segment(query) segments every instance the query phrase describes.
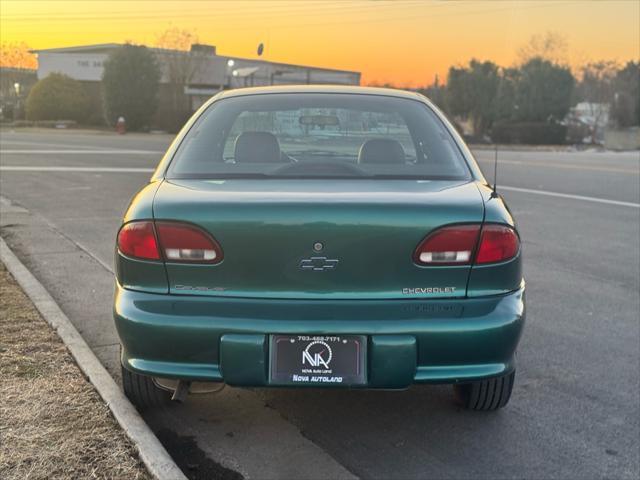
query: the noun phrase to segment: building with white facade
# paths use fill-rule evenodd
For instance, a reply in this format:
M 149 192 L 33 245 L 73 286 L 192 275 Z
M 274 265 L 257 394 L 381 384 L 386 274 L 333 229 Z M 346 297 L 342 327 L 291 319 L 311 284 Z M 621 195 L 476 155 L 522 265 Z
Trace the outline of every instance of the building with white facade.
M 163 73 L 160 85 L 170 82 L 170 68 L 176 61 L 188 66 L 189 71 L 183 94 L 189 97 L 192 110 L 194 110 L 210 97 L 220 90 L 239 87 L 287 84 L 320 84 L 359 85 L 361 72 L 323 68 L 228 56 L 218 55 L 214 46 L 198 44 L 193 44 L 190 51 L 183 51 L 151 48 L 157 57 Z M 84 82 L 101 82 L 104 62 L 112 51 L 119 48 L 122 44 L 111 43 L 105 44 L 34 50 L 38 58 L 38 78 L 41 79 L 54 72 L 64 74 L 74 79 Z

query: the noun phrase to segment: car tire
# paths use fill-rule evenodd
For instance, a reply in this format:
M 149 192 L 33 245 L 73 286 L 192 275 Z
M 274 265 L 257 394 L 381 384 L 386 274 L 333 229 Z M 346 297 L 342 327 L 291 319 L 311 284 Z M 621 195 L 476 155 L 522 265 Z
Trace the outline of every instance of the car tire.
M 464 384 L 457 384 L 453 386 L 456 402 L 465 408 L 470 410 L 481 411 L 493 411 L 505 407 L 509 402 L 511 395 L 515 377 L 515 370 L 509 374 L 495 378 Z
M 128 399 L 141 411 L 169 404 L 171 397 L 171 392 L 160 387 L 155 383 L 151 377 L 132 372 L 121 366 L 122 374 L 122 380 L 124 392 Z

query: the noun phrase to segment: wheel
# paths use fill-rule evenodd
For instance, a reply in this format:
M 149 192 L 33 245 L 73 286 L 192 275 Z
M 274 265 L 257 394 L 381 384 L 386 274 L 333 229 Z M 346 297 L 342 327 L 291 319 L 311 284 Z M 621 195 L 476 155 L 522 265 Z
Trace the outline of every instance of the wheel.
M 171 398 L 171 392 L 160 387 L 155 383 L 151 377 L 132 372 L 121 366 L 124 393 L 128 398 L 140 411 L 168 404 Z
M 505 376 L 464 384 L 458 384 L 453 386 L 454 392 L 457 402 L 462 406 L 467 409 L 479 411 L 493 411 L 504 407 L 509 402 L 511 395 L 515 377 L 515 370 L 513 372 Z

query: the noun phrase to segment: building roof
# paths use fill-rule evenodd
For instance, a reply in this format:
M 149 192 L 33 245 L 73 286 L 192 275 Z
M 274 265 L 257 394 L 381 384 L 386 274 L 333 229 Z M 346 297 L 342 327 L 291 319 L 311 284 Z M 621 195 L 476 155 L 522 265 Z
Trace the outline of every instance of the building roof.
M 31 53 L 89 53 L 93 52 L 95 53 L 107 51 L 117 48 L 123 45 L 118 43 L 105 43 L 103 44 L 98 44 L 79 46 L 57 48 L 43 49 L 38 49 L 30 50 Z
M 275 86 L 254 87 L 225 90 L 218 94 L 217 98 L 226 98 L 251 95 L 257 95 L 275 93 L 322 93 L 345 94 L 360 94 L 384 96 L 390 96 L 398 98 L 416 99 L 418 98 L 423 99 L 424 97 L 417 93 L 409 91 L 395 89 L 375 87 L 350 86 L 332 85 L 279 85 Z
M 98 44 L 78 46 L 44 49 L 30 50 L 31 53 L 104 53 L 124 45 L 120 43 L 105 43 L 103 44 Z M 223 55 L 216 54 L 211 55 L 228 60 L 230 59 L 255 63 L 270 64 L 285 67 L 294 67 L 311 69 L 332 72 L 348 73 L 360 75 L 359 71 L 346 70 L 320 67 L 304 65 L 285 63 L 261 59 L 256 59 Z M 162 52 L 175 52 L 182 53 L 185 51 L 179 50 L 174 50 L 152 47 L 147 47 L 152 50 Z
M 218 57 L 226 59 L 230 59 L 255 63 L 269 64 L 284 67 L 294 67 L 311 69 L 324 71 L 329 72 L 349 73 L 350 74 L 361 75 L 361 72 L 357 71 L 313 66 L 298 64 L 284 63 L 275 61 L 260 59 L 255 59 L 222 55 L 217 55 Z

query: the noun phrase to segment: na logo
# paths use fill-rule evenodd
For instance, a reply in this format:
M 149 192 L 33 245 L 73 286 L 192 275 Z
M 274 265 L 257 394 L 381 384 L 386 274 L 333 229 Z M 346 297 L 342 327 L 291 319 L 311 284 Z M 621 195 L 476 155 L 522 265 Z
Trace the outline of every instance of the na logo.
M 312 367 L 318 367 L 322 366 L 327 370 L 332 359 L 332 351 L 329 345 L 323 341 L 312 341 L 302 353 L 302 366 L 307 364 Z

